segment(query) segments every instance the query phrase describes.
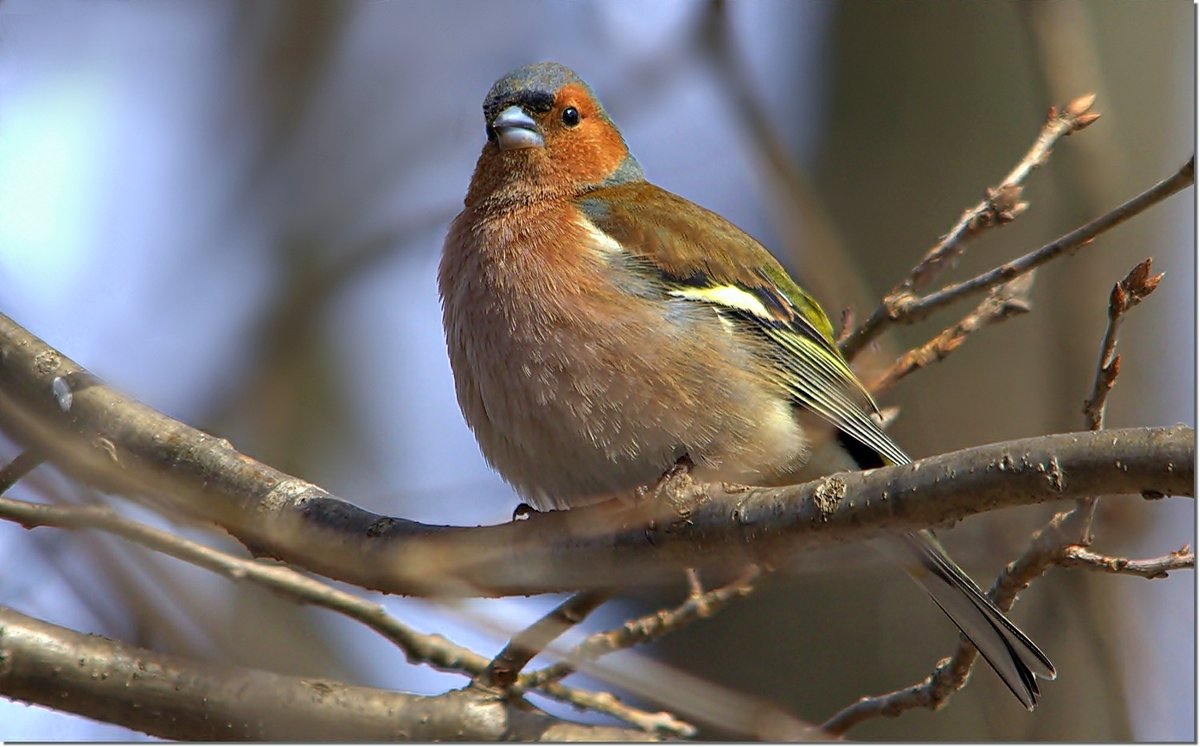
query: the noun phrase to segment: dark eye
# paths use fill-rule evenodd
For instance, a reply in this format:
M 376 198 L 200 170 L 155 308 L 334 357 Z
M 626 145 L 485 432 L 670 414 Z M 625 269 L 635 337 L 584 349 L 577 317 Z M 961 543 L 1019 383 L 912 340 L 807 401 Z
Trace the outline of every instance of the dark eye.
M 565 125 L 569 127 L 575 127 L 580 123 L 581 115 L 575 107 L 568 107 L 562 111 L 562 120 Z

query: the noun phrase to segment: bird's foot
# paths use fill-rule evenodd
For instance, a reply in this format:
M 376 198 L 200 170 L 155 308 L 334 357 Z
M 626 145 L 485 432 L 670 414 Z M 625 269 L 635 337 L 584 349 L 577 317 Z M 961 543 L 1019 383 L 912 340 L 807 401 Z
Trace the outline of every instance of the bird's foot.
M 535 508 L 529 504 L 522 502 L 515 507 L 512 514 L 512 521 L 514 522 L 527 520 L 531 516 L 540 512 Z

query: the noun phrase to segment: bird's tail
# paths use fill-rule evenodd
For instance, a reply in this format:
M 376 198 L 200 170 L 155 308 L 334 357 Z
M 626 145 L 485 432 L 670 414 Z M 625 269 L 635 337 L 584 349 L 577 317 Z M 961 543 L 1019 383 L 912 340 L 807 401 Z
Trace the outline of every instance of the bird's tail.
M 889 552 L 900 554 L 904 567 L 979 651 L 983 657 L 1026 708 L 1033 711 L 1040 693 L 1035 676 L 1052 679 L 1056 676 L 1053 665 L 1031 640 L 1012 623 L 1005 616 L 947 554 L 931 532 L 921 531 L 890 537 L 887 542 Z

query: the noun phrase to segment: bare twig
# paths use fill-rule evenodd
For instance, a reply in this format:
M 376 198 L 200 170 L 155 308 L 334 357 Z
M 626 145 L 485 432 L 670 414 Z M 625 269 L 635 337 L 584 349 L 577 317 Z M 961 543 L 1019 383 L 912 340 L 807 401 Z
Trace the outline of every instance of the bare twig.
M 523 668 L 549 644 L 569 629 L 582 622 L 586 616 L 612 597 L 613 589 L 596 589 L 577 593 L 514 637 L 489 664 L 485 670 L 477 679 L 477 683 L 483 687 L 507 689 L 513 684 Z
M 26 528 L 51 527 L 105 531 L 151 549 L 217 573 L 235 581 L 247 581 L 260 585 L 294 601 L 331 610 L 362 623 L 399 647 L 410 663 L 429 665 L 442 671 L 477 676 L 486 671 L 489 663 L 486 657 L 453 643 L 442 636 L 421 634 L 387 613 L 385 608 L 282 565 L 240 558 L 125 518 L 105 507 L 65 507 L 26 502 L 0 497 L 0 518 L 17 522 Z M 579 707 L 597 710 L 639 726 L 649 723 L 662 732 L 665 728 L 662 714 L 651 714 L 626 706 L 611 698 L 565 686 L 537 687 L 550 697 Z
M 1103 428 L 1107 395 L 1112 388 L 1119 373 L 1120 357 L 1115 351 L 1120 324 L 1125 313 L 1137 305 L 1157 288 L 1164 274 L 1151 275 L 1152 259 L 1148 258 L 1132 269 L 1124 279 L 1114 285 L 1109 300 L 1107 325 L 1101 346 L 1101 350 L 1091 395 L 1084 403 L 1083 410 L 1089 429 L 1098 430 Z
M 840 346 L 847 358 L 852 357 L 890 325 L 901 323 L 910 324 L 924 319 L 932 313 L 969 295 L 989 289 L 1013 279 L 1065 254 L 1071 253 L 1085 246 L 1098 236 L 1125 222 L 1194 183 L 1194 158 L 1190 158 L 1176 173 L 1119 206 L 1048 244 L 1021 257 L 970 279 L 919 297 L 910 293 L 891 296 Z
M 1114 574 L 1134 575 L 1147 579 L 1167 578 L 1170 571 L 1195 568 L 1195 553 L 1185 544 L 1180 549 L 1161 557 L 1142 560 L 1135 560 L 1098 554 L 1079 546 L 1070 546 L 1064 549 L 1061 564 L 1065 567 L 1083 567 Z
M 1029 295 L 1036 274 L 1031 272 L 994 288 L 969 314 L 924 344 L 905 353 L 868 386 L 869 390 L 876 395 L 888 390 L 904 377 L 932 363 L 939 362 L 955 351 L 970 335 L 991 324 L 1028 312 L 1030 308 Z
M 5 654 L 0 671 L 0 695 L 120 725 L 160 737 L 179 740 L 298 741 L 368 742 L 460 740 L 643 741 L 653 736 L 642 731 L 569 723 L 527 706 L 460 690 L 430 697 L 399 693 L 308 677 L 294 677 L 163 654 L 53 625 L 0 606 L 0 650 Z
M 522 677 L 518 684 L 525 689 L 538 688 L 547 683 L 557 681 L 573 673 L 581 662 L 592 661 L 615 651 L 632 647 L 679 629 L 696 620 L 708 617 L 734 600 L 752 593 L 754 582 L 760 574 L 759 568 L 752 566 L 732 583 L 697 595 L 690 594 L 685 601 L 674 609 L 665 609 L 625 623 L 622 627 L 592 635 L 577 646 L 559 662 Z
M 1090 111 L 1096 97 L 1090 93 L 1075 99 L 1061 109 L 1051 106 L 1043 127 L 1031 148 L 1012 170 L 996 187 L 987 189 L 985 199 L 966 211 L 955 226 L 933 246 L 903 281 L 894 288 L 889 297 L 913 292 L 925 286 L 951 261 L 962 253 L 965 244 L 990 227 L 1002 225 L 1013 220 L 1027 209 L 1028 203 L 1022 201 L 1023 183 L 1032 172 L 1046 161 L 1054 145 L 1063 137 L 1083 129 L 1099 118 L 1100 114 Z
M 1085 565 L 1116 573 L 1127 573 L 1153 578 L 1166 575 L 1167 570 L 1194 567 L 1194 555 L 1186 548 L 1163 558 L 1146 561 L 1134 561 L 1097 555 L 1080 546 L 1090 544 L 1090 524 L 1097 504 L 1094 495 L 1079 498 L 1074 509 L 1057 514 L 1037 533 L 1024 553 L 999 576 L 989 593 L 1000 608 L 1007 611 L 1015 600 L 1016 594 L 1053 565 Z M 904 710 L 919 707 L 937 708 L 965 684 L 977 655 L 977 650 L 964 639 L 951 658 L 942 662 L 926 680 L 911 687 L 881 696 L 865 698 L 836 714 L 822 726 L 831 733 L 840 734 L 861 721 L 877 715 L 896 715 Z M 1109 302 L 1109 323 L 1105 334 L 1092 396 L 1085 404 L 1084 410 L 1090 428 L 1095 431 L 1102 427 L 1105 398 L 1117 375 L 1119 359 L 1115 354 L 1117 331 L 1122 315 L 1155 290 L 1162 276 L 1150 276 L 1151 260 L 1147 259 L 1135 267 L 1126 278 L 1114 286 Z M 912 369 L 904 367 L 911 357 L 941 350 L 937 343 L 957 340 L 960 323 L 926 345 L 900 359 L 887 374 L 902 374 Z M 987 306 L 986 299 L 965 321 Z M 883 382 L 893 381 L 885 374 Z
M 698 732 L 696 726 L 680 719 L 667 711 L 649 712 L 629 706 L 610 692 L 594 692 L 581 689 L 569 688 L 557 682 L 546 683 L 538 689 L 560 701 L 599 713 L 607 714 L 639 728 L 652 735 L 668 735 L 679 738 L 690 738 Z
M 32 448 L 21 453 L 10 462 L 0 469 L 0 497 L 21 479 L 46 460 L 45 455 L 40 449 Z
M 0 518 L 16 522 L 28 529 L 39 527 L 100 530 L 118 536 L 142 546 L 214 572 L 234 581 L 249 581 L 269 589 L 294 601 L 341 613 L 364 624 L 398 646 L 412 663 L 425 663 L 443 671 L 463 673 L 483 670 L 488 662 L 485 657 L 455 645 L 441 637 L 420 634 L 389 615 L 381 605 L 371 603 L 285 566 L 270 562 L 240 558 L 121 516 L 109 508 L 100 506 L 55 506 L 0 497 Z
M 914 708 L 938 709 L 955 693 L 965 685 L 979 652 L 965 637 L 961 639 L 952 657 L 942 660 L 931 674 L 922 681 L 906 688 L 876 696 L 865 697 L 838 712 L 820 726 L 831 735 L 839 736 L 854 726 L 873 717 L 884 716 L 894 717 Z M 1004 613 L 1010 610 L 1018 592 L 1056 563 L 1063 545 L 1061 528 L 1064 523 L 1072 521 L 1073 511 L 1056 514 L 1035 536 L 1020 558 L 1006 566 L 987 594 Z
M 1086 524 L 1091 519 L 1087 505 L 1078 505 L 1073 509 L 1058 513 L 1036 532 L 1025 551 L 1001 572 L 987 594 L 1001 611 L 1009 612 L 1019 592 L 1055 565 L 1082 565 L 1116 573 L 1127 573 L 1150 578 L 1160 577 L 1170 570 L 1194 567 L 1194 554 L 1186 547 L 1166 557 L 1147 561 L 1133 561 L 1096 555 L 1077 545 L 1074 538 L 1086 533 Z M 954 654 L 940 662 L 935 670 L 923 681 L 906 688 L 878 696 L 866 697 L 836 713 L 820 727 L 835 737 L 871 717 L 896 716 L 907 710 L 922 707 L 936 710 L 965 685 L 979 652 L 963 637 Z
M 1115 353 L 1119 328 L 1125 313 L 1138 304 L 1158 287 L 1163 274 L 1151 276 L 1152 259 L 1148 258 L 1132 269 L 1126 277 L 1114 285 L 1108 302 L 1108 321 L 1102 341 L 1098 363 L 1091 394 L 1082 407 L 1086 426 L 1094 432 L 1103 429 L 1108 395 L 1115 384 L 1120 368 L 1120 356 Z M 1085 547 L 1091 544 L 1091 527 L 1099 499 L 1093 495 L 1077 499 L 1077 510 L 1080 515 L 1077 542 Z

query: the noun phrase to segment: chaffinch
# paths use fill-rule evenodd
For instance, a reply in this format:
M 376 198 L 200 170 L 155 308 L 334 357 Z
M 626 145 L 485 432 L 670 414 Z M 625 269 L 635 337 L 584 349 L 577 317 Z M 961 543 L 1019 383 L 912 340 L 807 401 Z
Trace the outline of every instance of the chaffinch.
M 444 325 L 459 405 L 487 460 L 527 501 L 540 508 L 564 508 L 638 493 L 686 457 L 695 480 L 759 485 L 796 483 L 834 472 L 908 463 L 909 458 L 870 417 L 876 406 L 839 351 L 827 315 L 760 244 L 719 215 L 648 183 L 622 136 L 592 91 L 575 73 L 557 63 L 541 63 L 519 68 L 494 83 L 483 104 L 487 137 L 461 211 L 450 227 L 438 273 Z M 1054 667 L 1044 654 L 992 604 L 927 531 L 889 538 L 905 566 L 974 645 L 1023 704 L 1032 711 L 1040 691 L 1033 675 L 1054 678 Z

